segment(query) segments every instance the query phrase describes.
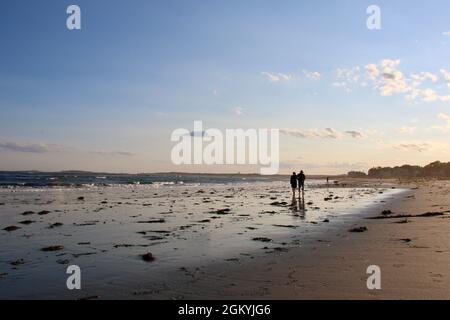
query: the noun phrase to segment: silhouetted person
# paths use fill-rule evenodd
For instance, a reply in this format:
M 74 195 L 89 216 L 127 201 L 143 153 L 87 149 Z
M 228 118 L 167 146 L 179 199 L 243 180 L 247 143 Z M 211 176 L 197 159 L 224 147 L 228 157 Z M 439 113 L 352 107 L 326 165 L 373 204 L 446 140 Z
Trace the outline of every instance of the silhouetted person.
M 297 187 L 297 176 L 295 172 L 294 171 L 290 179 L 291 189 L 292 187 L 293 196 L 295 199 L 295 191 Z
M 299 171 L 301 172 L 297 175 L 298 183 L 299 192 L 304 192 L 304 184 L 306 177 L 303 171 Z

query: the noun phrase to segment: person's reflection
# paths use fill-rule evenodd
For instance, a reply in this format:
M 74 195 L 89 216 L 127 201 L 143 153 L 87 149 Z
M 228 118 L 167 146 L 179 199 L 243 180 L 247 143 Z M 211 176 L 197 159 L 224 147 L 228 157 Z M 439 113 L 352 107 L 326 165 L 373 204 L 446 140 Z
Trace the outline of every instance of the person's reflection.
M 305 220 L 306 215 L 305 202 L 304 193 L 303 196 L 299 198 L 298 203 L 299 201 L 299 215 L 303 221 L 304 218 Z
M 294 194 L 292 198 L 291 209 L 294 215 L 296 215 L 297 214 L 299 210 L 298 205 L 298 203 L 296 199 L 295 194 Z
M 294 216 L 298 217 L 303 220 L 304 218 L 305 220 L 305 204 L 303 196 L 297 199 L 294 196 L 292 199 L 291 209 Z

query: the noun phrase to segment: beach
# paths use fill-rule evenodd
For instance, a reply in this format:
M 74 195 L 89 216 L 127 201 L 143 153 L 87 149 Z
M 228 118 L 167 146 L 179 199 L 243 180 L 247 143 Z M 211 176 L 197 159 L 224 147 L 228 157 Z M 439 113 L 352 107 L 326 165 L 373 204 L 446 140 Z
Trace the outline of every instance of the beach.
M 237 180 L 206 183 L 92 186 L 88 187 L 4 188 L 0 190 L 0 299 L 410 299 L 449 298 L 448 253 L 449 249 L 447 212 L 450 208 L 450 202 L 446 197 L 450 188 L 450 182 L 436 181 L 399 183 L 391 180 L 363 180 L 343 178 L 327 186 L 324 180 L 308 180 L 303 201 L 293 200 L 287 180 L 273 179 L 258 181 Z M 82 290 L 68 290 L 66 268 L 71 265 L 79 266 L 82 274 Z M 368 290 L 366 268 L 375 264 L 381 268 L 381 290 Z M 437 214 L 414 217 L 429 212 Z M 392 210 L 390 214 L 380 214 L 386 210 Z

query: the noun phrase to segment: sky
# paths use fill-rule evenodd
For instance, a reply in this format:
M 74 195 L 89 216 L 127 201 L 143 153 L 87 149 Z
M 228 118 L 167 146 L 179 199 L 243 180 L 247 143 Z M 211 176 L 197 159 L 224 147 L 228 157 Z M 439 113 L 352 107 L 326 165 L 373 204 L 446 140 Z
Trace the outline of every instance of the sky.
M 310 174 L 338 174 L 353 170 L 367 170 L 372 167 L 408 164 L 423 165 L 436 160 L 450 161 L 450 22 L 448 18 L 450 4 L 447 0 L 417 1 L 358 1 L 354 0 L 282 1 L 249 0 L 243 1 L 193 1 L 45 0 L 40 1 L 4 0 L 0 13 L 0 170 L 80 170 L 135 173 L 169 171 L 214 172 L 257 172 L 256 166 L 214 165 L 175 166 L 171 159 L 171 133 L 178 128 L 193 130 L 194 121 L 201 120 L 205 128 L 276 128 L 280 130 L 280 165 L 282 174 L 303 169 Z M 81 30 L 67 30 L 67 6 L 75 4 L 81 8 Z M 367 29 L 367 8 L 376 4 L 381 10 L 381 30 Z

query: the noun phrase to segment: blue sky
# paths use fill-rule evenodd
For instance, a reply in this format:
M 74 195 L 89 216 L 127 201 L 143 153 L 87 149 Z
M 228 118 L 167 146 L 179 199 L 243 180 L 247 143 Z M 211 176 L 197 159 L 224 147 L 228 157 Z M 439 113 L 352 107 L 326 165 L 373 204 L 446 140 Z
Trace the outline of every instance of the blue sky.
M 20 1 L 3 1 L 0 16 L 0 136 L 0 170 L 23 169 L 55 170 L 72 169 L 130 172 L 178 170 L 170 161 L 170 133 L 177 128 L 192 128 L 194 120 L 203 120 L 205 126 L 221 128 L 280 128 L 282 169 L 287 171 L 300 167 L 314 173 L 341 173 L 352 169 L 365 170 L 375 165 L 422 164 L 436 160 L 450 161 L 450 147 L 447 143 L 450 126 L 450 85 L 450 46 L 449 2 L 445 1 L 142 1 Z M 79 5 L 82 12 L 82 30 L 70 31 L 66 28 L 66 7 L 71 4 Z M 381 8 L 382 30 L 368 30 L 366 8 L 374 3 Z M 205 167 L 181 168 L 188 171 L 237 171 L 235 167 Z M 337 134 L 330 137 L 322 133 L 329 127 Z M 256 171 L 249 166 L 238 171 Z M 346 131 L 359 132 L 355 138 Z

